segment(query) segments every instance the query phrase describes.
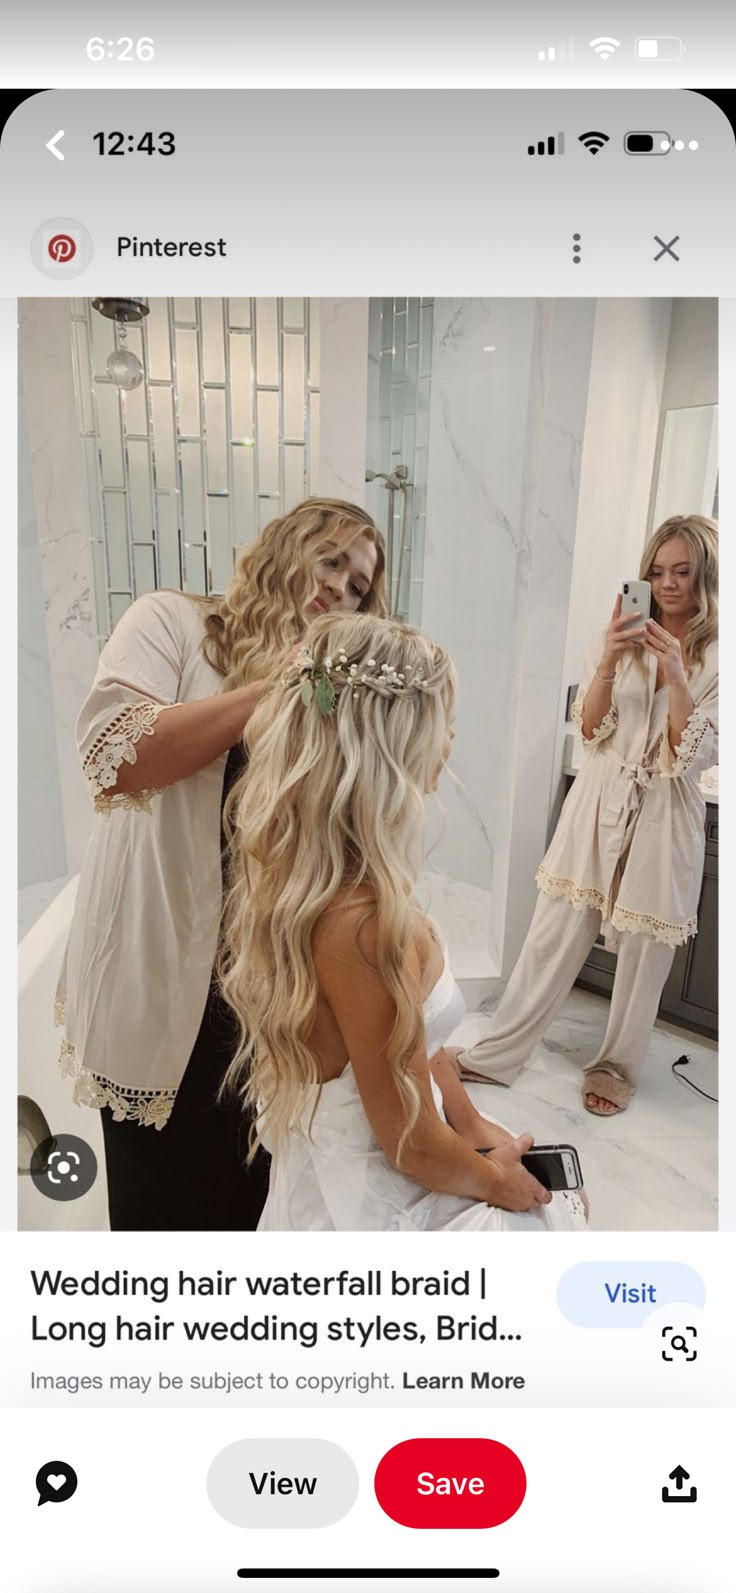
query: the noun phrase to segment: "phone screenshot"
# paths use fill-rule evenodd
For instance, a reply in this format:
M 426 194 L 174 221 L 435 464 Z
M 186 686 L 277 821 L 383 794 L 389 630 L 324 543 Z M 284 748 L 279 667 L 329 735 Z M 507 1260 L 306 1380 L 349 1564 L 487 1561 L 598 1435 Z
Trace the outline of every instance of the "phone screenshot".
M 408 51 L 405 82 L 376 66 L 378 11 L 363 59 L 297 65 L 298 24 L 269 25 L 246 63 L 242 16 L 227 43 L 217 6 L 218 56 L 185 73 L 164 28 L 98 21 L 64 41 L 39 90 L 16 90 L 0 139 L 0 347 L 4 392 L 4 527 L 17 556 L 17 638 L 6 636 L 7 678 L 17 677 L 18 1020 L 3 1078 L 4 1580 L 13 1593 L 224 1593 L 229 1589 L 508 1589 L 510 1593 L 725 1593 L 729 1589 L 736 1096 L 728 1061 L 734 1001 L 718 967 L 721 862 L 719 716 L 719 616 L 728 679 L 736 411 L 736 142 L 727 114 L 681 17 L 655 38 L 627 24 L 615 38 L 582 19 L 507 39 L 509 82 L 459 79 L 452 45 L 446 86 Z

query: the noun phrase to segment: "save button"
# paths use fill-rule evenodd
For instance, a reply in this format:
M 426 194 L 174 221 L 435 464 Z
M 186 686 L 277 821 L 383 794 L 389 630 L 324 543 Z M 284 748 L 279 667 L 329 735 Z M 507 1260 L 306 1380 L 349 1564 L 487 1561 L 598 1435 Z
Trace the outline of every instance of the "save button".
M 488 1528 L 502 1524 L 520 1509 L 526 1490 L 526 1476 L 519 1457 L 504 1444 L 488 1438 L 443 1439 L 407 1439 L 384 1454 L 377 1468 L 374 1483 L 376 1496 L 383 1511 L 393 1520 L 405 1527 L 427 1529 Z

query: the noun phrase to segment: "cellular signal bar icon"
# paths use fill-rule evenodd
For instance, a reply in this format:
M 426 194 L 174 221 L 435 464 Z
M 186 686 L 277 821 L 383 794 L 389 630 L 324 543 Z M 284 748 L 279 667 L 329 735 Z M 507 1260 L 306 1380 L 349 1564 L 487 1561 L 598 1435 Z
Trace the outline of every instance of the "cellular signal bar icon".
M 552 156 L 565 154 L 565 135 L 563 131 L 557 134 L 548 136 L 546 140 L 541 140 L 536 144 L 529 144 L 527 151 L 529 156 Z
M 573 61 L 575 57 L 575 41 L 572 37 L 556 45 L 550 45 L 546 49 L 538 51 L 538 61 Z

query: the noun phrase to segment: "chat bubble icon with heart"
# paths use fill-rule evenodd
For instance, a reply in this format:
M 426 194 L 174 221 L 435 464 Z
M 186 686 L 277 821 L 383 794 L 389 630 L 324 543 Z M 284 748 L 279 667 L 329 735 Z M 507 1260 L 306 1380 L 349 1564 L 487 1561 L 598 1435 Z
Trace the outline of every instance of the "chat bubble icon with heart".
M 39 1506 L 48 1502 L 62 1503 L 68 1501 L 76 1492 L 78 1484 L 77 1474 L 72 1466 L 62 1461 L 53 1461 L 47 1463 L 39 1469 L 36 1478 Z

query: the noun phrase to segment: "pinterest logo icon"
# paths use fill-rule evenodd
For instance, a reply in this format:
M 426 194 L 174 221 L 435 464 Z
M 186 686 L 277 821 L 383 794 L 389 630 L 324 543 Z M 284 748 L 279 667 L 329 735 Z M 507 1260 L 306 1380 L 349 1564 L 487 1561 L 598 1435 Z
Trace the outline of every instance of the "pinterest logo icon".
M 57 216 L 48 219 L 34 231 L 30 244 L 31 253 L 35 266 L 48 277 L 54 279 L 75 277 L 86 271 L 91 263 L 94 251 L 93 240 L 84 224 L 70 216 Z
M 66 264 L 73 260 L 77 252 L 77 244 L 73 236 L 67 233 L 56 233 L 48 241 L 48 253 L 51 259 L 57 264 Z

